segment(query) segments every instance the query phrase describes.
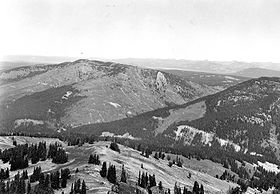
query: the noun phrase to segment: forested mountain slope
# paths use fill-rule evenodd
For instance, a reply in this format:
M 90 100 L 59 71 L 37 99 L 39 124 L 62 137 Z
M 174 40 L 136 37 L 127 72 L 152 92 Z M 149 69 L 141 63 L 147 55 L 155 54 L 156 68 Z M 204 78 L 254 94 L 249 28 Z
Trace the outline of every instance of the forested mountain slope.
M 175 75 L 151 69 L 146 69 L 127 65 L 108 62 L 85 60 L 72 61 L 54 65 L 49 65 L 25 66 L 0 72 L 0 106 L 1 108 L 0 119 L 2 130 L 8 130 L 28 125 L 30 126 L 35 125 L 40 128 L 62 129 L 71 126 L 77 126 L 94 123 L 108 122 L 133 116 L 160 108 L 178 104 L 182 104 L 206 95 L 214 93 L 220 90 L 220 88 L 196 83 Z
M 201 98 L 185 104 L 155 110 L 133 117 L 111 122 L 83 126 L 78 128 L 72 129 L 77 131 L 102 135 L 103 132 L 108 132 L 117 135 L 130 135 L 134 138 L 143 138 L 151 141 L 172 145 L 176 144 L 211 145 L 217 140 L 221 145 L 232 145 L 236 151 L 240 151 L 247 153 L 255 152 L 261 154 L 275 153 L 278 158 L 279 154 L 279 148 L 280 112 L 280 78 L 264 78 L 253 79 L 231 87 L 221 92 Z

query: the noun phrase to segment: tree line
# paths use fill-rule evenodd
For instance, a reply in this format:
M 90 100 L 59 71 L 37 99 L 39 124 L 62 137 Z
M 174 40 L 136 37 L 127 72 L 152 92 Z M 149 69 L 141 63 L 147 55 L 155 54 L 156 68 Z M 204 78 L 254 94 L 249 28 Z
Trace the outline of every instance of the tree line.
M 20 169 L 23 169 L 28 167 L 30 161 L 33 165 L 34 164 L 38 163 L 40 161 L 44 161 L 47 159 L 52 159 L 53 164 L 54 163 L 61 164 L 68 162 L 68 157 L 64 149 L 57 142 L 53 144 L 50 144 L 48 149 L 47 150 L 46 142 L 39 142 L 38 144 L 34 144 L 28 145 L 30 144 L 16 145 L 15 147 L 3 150 L 4 151 L 0 150 L 0 159 L 5 163 L 9 162 L 10 164 L 10 170 L 12 171 Z

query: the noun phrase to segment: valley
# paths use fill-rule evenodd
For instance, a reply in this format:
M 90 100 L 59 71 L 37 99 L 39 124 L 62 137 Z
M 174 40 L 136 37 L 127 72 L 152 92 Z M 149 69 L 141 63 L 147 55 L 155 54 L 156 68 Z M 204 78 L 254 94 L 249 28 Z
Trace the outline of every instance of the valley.
M 76 61 L 49 65 L 34 65 L 5 70 L 0 72 L 0 133 L 0 150 L 13 148 L 16 141 L 18 145 L 26 144 L 30 145 L 45 141 L 47 146 L 58 141 L 68 157 L 67 162 L 55 163 L 53 158 L 48 158 L 24 168 L 29 176 L 32 175 L 34 167 L 41 167 L 42 173 L 49 174 L 65 168 L 70 170 L 71 177 L 66 188 L 54 188 L 54 193 L 71 193 L 71 183 L 75 185 L 77 180 L 84 180 L 87 186 L 87 193 L 131 193 L 133 189 L 141 193 L 158 192 L 158 186 L 149 188 L 141 187 L 138 182 L 139 171 L 155 175 L 157 183 L 161 182 L 164 189 L 161 194 L 168 193 L 168 188 L 173 194 L 175 185 L 192 191 L 195 181 L 203 185 L 204 193 L 224 193 L 239 192 L 248 194 L 277 191 L 279 186 L 275 177 L 279 177 L 279 156 L 280 80 L 276 77 L 249 78 L 235 75 L 169 70 L 157 70 L 116 63 L 81 59 Z M 117 180 L 121 178 L 123 164 L 127 173 L 128 183 L 113 183 L 100 176 L 101 165 L 103 161 L 116 167 Z M 99 155 L 100 165 L 88 164 L 90 154 Z M 114 141 L 118 142 L 120 153 L 109 148 Z M 160 159 L 156 155 L 163 151 L 169 159 Z M 2 168 L 11 168 L 7 162 L 0 163 Z M 11 177 L 16 175 L 18 171 L 11 171 Z M 33 189 L 38 189 L 35 183 L 31 183 Z M 177 160 L 182 158 L 183 164 Z

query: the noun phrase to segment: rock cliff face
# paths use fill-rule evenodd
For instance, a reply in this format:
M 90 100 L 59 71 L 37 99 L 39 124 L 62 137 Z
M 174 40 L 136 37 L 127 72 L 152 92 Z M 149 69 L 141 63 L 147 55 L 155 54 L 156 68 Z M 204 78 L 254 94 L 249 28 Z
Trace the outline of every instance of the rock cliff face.
M 8 128 L 19 127 L 18 122 L 15 126 L 15 120 L 35 120 L 34 124 L 43 122 L 48 125 L 54 126 L 57 125 L 61 126 L 66 125 L 78 126 L 80 125 L 111 121 L 133 116 L 159 108 L 177 104 L 182 104 L 203 96 L 214 93 L 218 90 L 214 87 L 211 87 L 188 81 L 178 76 L 156 70 L 140 68 L 138 67 L 108 62 L 83 60 L 53 65 L 29 66 L 17 68 L 1 72 L 0 77 L 1 127 Z M 22 127 L 25 122 L 21 122 Z
M 167 84 L 167 81 L 163 73 L 159 71 L 157 74 L 156 81 L 156 86 L 158 90 L 166 91 L 165 90 Z

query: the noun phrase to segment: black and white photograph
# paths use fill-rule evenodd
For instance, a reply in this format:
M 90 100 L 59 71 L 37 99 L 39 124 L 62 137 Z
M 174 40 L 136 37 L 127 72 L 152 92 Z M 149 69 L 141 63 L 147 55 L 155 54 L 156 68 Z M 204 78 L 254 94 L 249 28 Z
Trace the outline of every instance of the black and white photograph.
M 0 194 L 280 194 L 280 0 L 0 0 Z

